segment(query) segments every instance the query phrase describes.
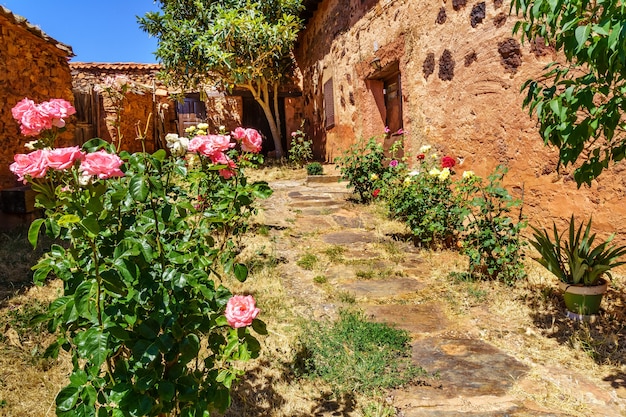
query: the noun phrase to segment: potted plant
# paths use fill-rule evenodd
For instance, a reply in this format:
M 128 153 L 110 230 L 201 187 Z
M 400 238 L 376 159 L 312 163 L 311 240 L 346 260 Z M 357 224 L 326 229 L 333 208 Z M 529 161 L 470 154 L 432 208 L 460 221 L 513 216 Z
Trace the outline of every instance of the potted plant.
M 597 234 L 591 234 L 591 217 L 583 231 L 583 223 L 576 229 L 574 215 L 569 221 L 568 236 L 562 236 L 566 233 L 559 234 L 554 223 L 552 238 L 546 230 L 540 230 L 534 227 L 534 240 L 529 241 L 541 256 L 535 260 L 560 279 L 560 287 L 564 292 L 564 301 L 570 316 L 584 316 L 596 314 L 599 310 L 602 297 L 608 287 L 608 282 L 604 277 L 612 278 L 610 273 L 611 269 L 626 263 L 617 259 L 626 254 L 626 246 L 616 246 L 610 244 L 615 235 L 593 247 Z

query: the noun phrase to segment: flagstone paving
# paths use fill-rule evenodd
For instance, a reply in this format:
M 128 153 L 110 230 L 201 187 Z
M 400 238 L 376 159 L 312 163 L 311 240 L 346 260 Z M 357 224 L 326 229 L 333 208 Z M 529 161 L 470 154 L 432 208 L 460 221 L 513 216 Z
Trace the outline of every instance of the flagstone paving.
M 574 416 L 557 409 L 548 410 L 529 399 L 542 396 L 545 383 L 537 383 L 530 372 L 541 375 L 550 383 L 576 386 L 572 395 L 580 395 L 581 386 L 593 416 L 626 416 L 624 400 L 616 395 L 609 385 L 597 386 L 572 370 L 556 369 L 525 362 L 482 340 L 472 325 L 472 318 L 450 320 L 437 300 L 407 305 L 405 298 L 424 289 L 426 284 L 423 279 L 429 268 L 412 244 L 405 244 L 401 256 L 383 256 L 381 245 L 393 238 L 377 234 L 374 219 L 348 201 L 349 194 L 344 183 L 332 182 L 277 181 L 270 183 L 275 193 L 264 205 L 264 223 L 273 230 L 277 253 L 286 261 L 279 266 L 287 292 L 298 299 L 302 316 L 318 318 L 332 316 L 338 307 L 329 300 L 325 289 L 313 281 L 318 272 L 305 270 L 295 265 L 298 259 L 311 243 L 343 248 L 341 255 L 345 261 L 337 265 L 329 262 L 323 273 L 332 291 L 351 294 L 367 316 L 376 321 L 388 323 L 408 331 L 412 338 L 412 358 L 414 362 L 436 377 L 428 382 L 393 391 L 390 395 L 400 417 L 536 417 L 559 417 Z M 374 279 L 359 279 L 366 274 L 374 275 Z M 345 415 L 341 414 L 319 414 L 314 415 Z

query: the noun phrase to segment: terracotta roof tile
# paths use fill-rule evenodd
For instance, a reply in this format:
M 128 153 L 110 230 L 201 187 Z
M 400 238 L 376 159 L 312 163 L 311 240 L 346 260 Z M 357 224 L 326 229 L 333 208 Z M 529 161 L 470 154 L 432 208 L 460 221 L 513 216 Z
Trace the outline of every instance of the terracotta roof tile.
M 10 21 L 20 26 L 49 43 L 55 46 L 62 51 L 69 57 L 75 56 L 71 47 L 72 46 L 67 45 L 56 40 L 48 35 L 39 27 L 30 23 L 27 19 L 19 15 L 14 14 L 7 8 L 1 5 L 0 6 L 0 15 L 5 16 Z
M 110 63 L 88 62 L 70 62 L 70 69 L 83 70 L 95 69 L 100 70 L 160 70 L 162 65 L 151 63 L 152 64 L 138 63 Z

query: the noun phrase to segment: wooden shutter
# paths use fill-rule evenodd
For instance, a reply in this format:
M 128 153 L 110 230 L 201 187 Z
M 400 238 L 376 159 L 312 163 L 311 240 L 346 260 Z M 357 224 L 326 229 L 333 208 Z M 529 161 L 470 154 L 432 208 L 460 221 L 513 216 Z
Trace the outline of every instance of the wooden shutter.
M 325 123 L 325 128 L 328 129 L 332 128 L 335 124 L 335 117 L 334 98 L 333 83 L 332 78 L 324 83 L 324 101 Z

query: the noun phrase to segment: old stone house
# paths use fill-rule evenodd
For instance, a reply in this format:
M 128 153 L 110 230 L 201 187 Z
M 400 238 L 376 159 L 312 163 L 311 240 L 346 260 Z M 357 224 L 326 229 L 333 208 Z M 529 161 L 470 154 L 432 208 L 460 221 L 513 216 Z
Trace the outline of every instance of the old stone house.
M 14 14 L 5 7 L 0 6 L 0 101 L 3 105 L 0 114 L 0 183 L 0 190 L 22 185 L 17 183 L 15 175 L 9 171 L 9 166 L 13 161 L 14 154 L 27 152 L 23 145 L 29 140 L 20 134 L 19 125 L 12 117 L 11 108 L 21 100 L 27 97 L 39 103 L 54 98 L 61 98 L 73 102 L 71 73 L 68 60 L 73 56 L 72 48 L 52 38 L 20 16 Z M 60 139 L 67 143 L 72 143 L 74 125 L 69 119 L 66 131 Z
M 175 113 L 175 106 L 168 91 L 159 81 L 157 75 L 161 65 L 155 64 L 123 63 L 95 63 L 73 62 L 70 64 L 75 101 L 77 126 L 76 127 L 76 143 L 83 143 L 92 138 L 97 137 L 116 144 L 120 142 L 120 149 L 131 152 L 142 151 L 143 145 L 137 136 L 145 136 L 145 151 L 152 152 L 165 146 L 163 142 L 166 133 L 176 132 Z
M 219 92 L 207 86 L 206 91 L 183 93 L 170 89 L 161 82 L 158 75 L 161 69 L 160 64 L 114 63 L 92 63 L 70 62 L 77 115 L 76 143 L 81 143 L 93 137 L 98 137 L 114 143 L 121 134 L 122 150 L 137 151 L 142 149 L 141 142 L 136 140 L 138 127 L 146 137 L 146 150 L 151 151 L 165 147 L 164 138 L 167 133 L 176 133 L 183 136 L 187 127 L 203 122 L 209 124 L 209 132 L 216 133 L 222 126 L 229 132 L 240 126 L 257 128 L 265 134 L 264 149 L 266 153 L 274 149 L 269 127 L 262 111 L 249 92 L 237 89 L 229 93 Z M 280 98 L 283 136 L 298 129 L 301 118 L 301 111 L 298 107 L 298 93 L 286 87 Z M 121 103 L 116 103 L 115 98 L 103 88 L 118 77 L 124 77 L 132 87 L 124 95 Z
M 551 225 L 553 218 L 562 224 L 574 213 L 581 218 L 593 214 L 595 224 L 600 230 L 617 232 L 626 236 L 626 225 L 623 221 L 626 210 L 622 200 L 626 194 L 625 178 L 621 173 L 626 166 L 620 163 L 593 183 L 592 187 L 579 189 L 567 172 L 559 176 L 555 171 L 557 153 L 543 146 L 535 122 L 522 107 L 523 96 L 519 88 L 528 79 L 539 74 L 546 64 L 556 58 L 553 51 L 541 45 L 522 45 L 511 35 L 516 16 L 509 16 L 509 3 L 502 0 L 473 1 L 459 0 L 437 2 L 402 0 L 305 0 L 306 29 L 301 33 L 295 53 L 303 79 L 304 112 L 318 157 L 330 162 L 358 138 L 381 137 L 386 126 L 393 132 L 404 129 L 404 152 L 414 158 L 420 146 L 428 144 L 462 162 L 457 171 L 472 170 L 485 177 L 500 163 L 510 168 L 506 180 L 510 190 L 525 201 L 524 212 L 533 224 Z M 401 137 L 393 135 L 385 140 L 386 147 Z

